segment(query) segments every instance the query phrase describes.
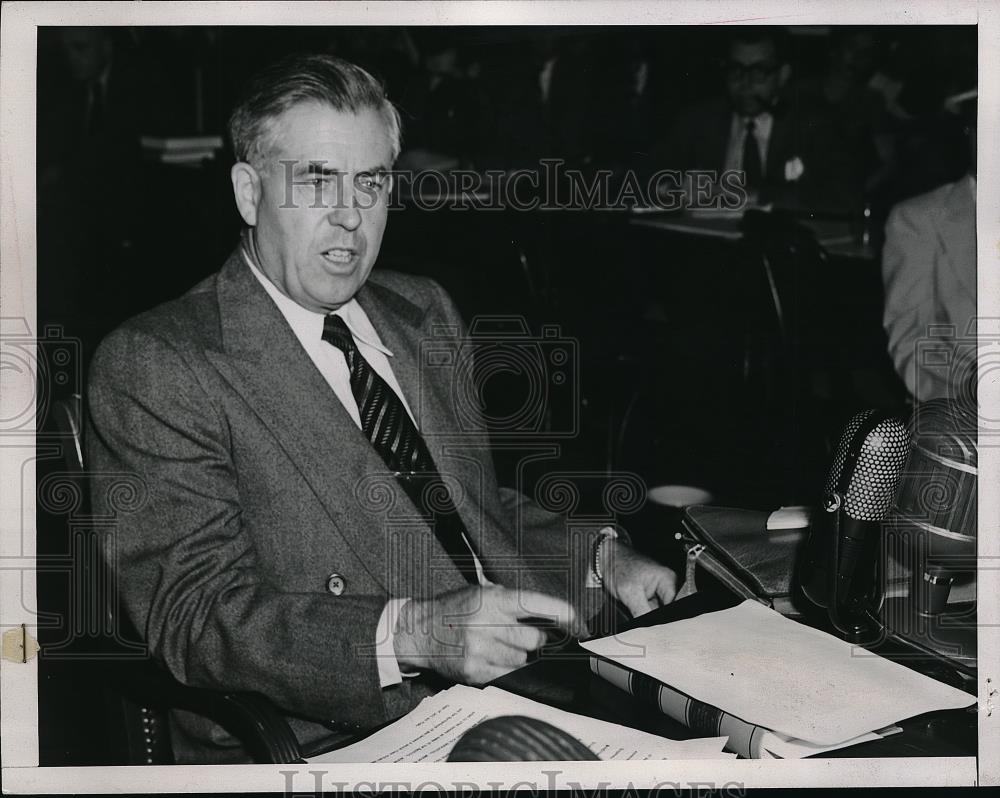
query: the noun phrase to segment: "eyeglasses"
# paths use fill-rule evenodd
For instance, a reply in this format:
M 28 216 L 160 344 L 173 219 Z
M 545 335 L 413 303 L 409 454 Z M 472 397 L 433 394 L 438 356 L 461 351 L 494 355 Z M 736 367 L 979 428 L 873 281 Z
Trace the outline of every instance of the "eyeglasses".
M 771 61 L 761 61 L 745 64 L 734 61 L 730 61 L 725 64 L 725 71 L 728 78 L 734 80 L 738 80 L 743 78 L 747 78 L 752 82 L 759 83 L 769 78 L 778 69 L 778 65 Z

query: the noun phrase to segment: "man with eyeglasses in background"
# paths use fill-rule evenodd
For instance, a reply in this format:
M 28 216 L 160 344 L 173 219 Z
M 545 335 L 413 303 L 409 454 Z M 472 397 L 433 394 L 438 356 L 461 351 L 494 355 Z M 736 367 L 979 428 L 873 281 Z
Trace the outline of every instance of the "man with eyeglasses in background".
M 748 205 L 770 204 L 794 210 L 823 211 L 844 211 L 861 204 L 857 178 L 842 143 L 836 139 L 830 121 L 813 108 L 806 109 L 784 91 L 791 73 L 780 29 L 755 26 L 738 26 L 730 32 L 723 69 L 726 95 L 700 103 L 680 115 L 653 160 L 655 169 L 714 171 L 717 184 L 726 171 L 742 172 Z

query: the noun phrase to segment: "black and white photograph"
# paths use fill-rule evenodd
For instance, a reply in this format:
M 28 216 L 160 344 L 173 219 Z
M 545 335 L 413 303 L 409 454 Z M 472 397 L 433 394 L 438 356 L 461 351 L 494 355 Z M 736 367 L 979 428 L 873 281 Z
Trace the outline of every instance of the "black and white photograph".
M 3 773 L 10 792 L 246 791 L 278 793 L 637 789 L 739 796 L 766 787 L 965 787 L 999 783 L 1000 429 L 1000 7 L 987 3 L 725 3 L 5 3 L 3 24 L 0 390 Z

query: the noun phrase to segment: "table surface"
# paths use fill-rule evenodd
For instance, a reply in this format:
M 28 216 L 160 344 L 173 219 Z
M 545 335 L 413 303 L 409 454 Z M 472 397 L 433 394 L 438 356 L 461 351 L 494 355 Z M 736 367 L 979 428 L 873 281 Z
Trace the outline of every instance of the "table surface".
M 696 735 L 691 730 L 592 674 L 589 667 L 589 653 L 576 644 L 559 651 L 544 651 L 536 661 L 493 682 L 496 687 L 563 709 L 636 728 L 675 739 L 688 739 Z M 930 713 L 901 722 L 902 732 L 880 740 L 871 741 L 824 754 L 824 758 L 862 757 L 869 758 L 920 756 L 975 756 L 977 752 L 977 716 L 974 708 L 967 710 L 954 710 Z M 646 615 L 631 624 L 643 626 L 665 623 L 732 606 L 741 601 L 732 595 L 699 592 Z M 938 661 L 925 661 L 906 657 L 899 660 L 905 665 L 950 682 L 957 687 L 974 692 L 975 684 L 956 673 L 952 674 Z M 891 659 L 906 648 L 900 643 L 886 641 L 879 646 L 878 653 Z
M 742 213 L 721 211 L 694 211 L 679 214 L 646 212 L 634 214 L 630 221 L 631 225 L 684 234 L 733 241 L 739 241 L 742 236 Z M 871 245 L 858 242 L 851 223 L 844 220 L 822 219 L 799 219 L 801 223 L 813 230 L 819 243 L 829 255 L 862 260 L 876 260 L 877 253 Z

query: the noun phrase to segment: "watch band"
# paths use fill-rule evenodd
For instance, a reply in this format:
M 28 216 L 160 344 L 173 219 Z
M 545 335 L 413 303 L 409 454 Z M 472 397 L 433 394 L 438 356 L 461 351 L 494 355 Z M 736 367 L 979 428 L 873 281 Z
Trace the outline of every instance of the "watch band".
M 594 542 L 592 553 L 591 569 L 598 586 L 603 586 L 604 582 L 604 576 L 601 571 L 600 560 L 601 546 L 606 540 L 619 538 L 616 528 L 610 526 L 606 526 L 600 530 Z

